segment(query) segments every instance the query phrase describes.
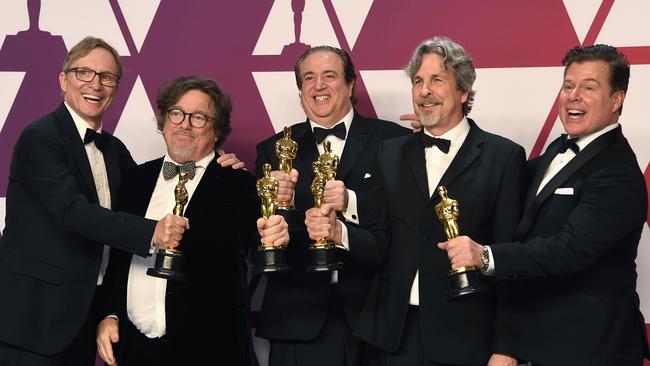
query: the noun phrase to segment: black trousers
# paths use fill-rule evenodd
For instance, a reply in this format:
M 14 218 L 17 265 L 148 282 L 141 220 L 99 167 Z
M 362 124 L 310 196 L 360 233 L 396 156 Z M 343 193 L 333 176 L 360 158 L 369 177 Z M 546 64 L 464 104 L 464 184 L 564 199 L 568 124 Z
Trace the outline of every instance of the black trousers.
M 167 338 L 164 336 L 160 338 L 149 338 L 143 334 L 133 325 L 129 319 L 125 319 L 120 322 L 120 327 L 126 327 L 124 334 L 124 339 L 120 339 L 119 353 L 117 357 L 118 365 L 123 366 L 170 366 L 174 365 L 174 358 L 171 352 L 182 352 L 182 350 L 172 350 L 167 345 Z
M 0 366 L 67 366 L 71 365 L 88 366 L 94 366 L 97 352 L 95 339 L 96 335 L 96 328 L 100 320 L 99 308 L 100 296 L 96 295 L 100 292 L 96 291 L 90 310 L 78 333 L 71 344 L 62 352 L 58 354 L 48 356 L 35 353 L 0 342 Z
M 462 366 L 434 362 L 428 359 L 424 353 L 419 328 L 419 306 L 409 306 L 402 339 L 399 347 L 397 351 L 393 353 L 384 351 L 373 347 L 368 351 L 369 359 L 369 365 L 376 366 Z
M 327 318 L 322 330 L 314 339 L 306 341 L 290 340 L 270 340 L 269 366 L 363 366 L 367 365 L 365 358 L 366 350 L 366 344 L 352 335 L 352 329 L 345 316 L 340 298 L 336 289 L 336 285 L 332 285 L 332 296 L 329 306 Z

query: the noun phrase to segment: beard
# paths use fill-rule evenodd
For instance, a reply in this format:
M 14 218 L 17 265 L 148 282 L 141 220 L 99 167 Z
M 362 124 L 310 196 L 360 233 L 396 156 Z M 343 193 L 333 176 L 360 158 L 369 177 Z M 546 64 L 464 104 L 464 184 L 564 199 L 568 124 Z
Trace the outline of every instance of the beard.
M 432 127 L 436 125 L 440 120 L 440 115 L 438 114 L 430 114 L 419 112 L 420 113 L 416 113 L 423 127 Z
M 197 149 L 196 141 L 194 141 L 188 146 L 180 146 L 176 144 L 173 138 L 172 138 L 168 147 L 169 153 L 170 156 L 174 156 L 179 159 L 186 160 L 193 156 Z M 190 133 L 189 135 L 196 138 L 195 134 Z

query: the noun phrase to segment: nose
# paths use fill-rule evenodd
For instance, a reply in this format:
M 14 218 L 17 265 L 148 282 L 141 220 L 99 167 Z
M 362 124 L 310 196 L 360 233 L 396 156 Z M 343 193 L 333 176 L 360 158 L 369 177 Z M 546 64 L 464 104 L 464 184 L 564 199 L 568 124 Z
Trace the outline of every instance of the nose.
M 428 84 L 429 83 L 423 82 L 422 81 L 420 91 L 420 96 L 425 97 L 427 97 L 432 94 L 432 92 Z
M 95 90 L 98 90 L 102 88 L 102 85 L 100 81 L 100 77 L 97 73 L 90 82 L 89 80 L 88 84 Z
M 190 120 L 190 116 L 189 114 L 185 114 L 183 119 L 179 126 L 184 129 L 190 129 L 192 128 Z
M 324 88 L 325 87 L 325 83 L 323 78 L 321 77 L 317 77 L 316 80 L 315 88 L 318 90 L 320 90 Z
M 572 89 L 568 96 L 570 101 L 576 101 L 580 100 L 581 96 L 580 95 L 580 88 L 576 87 Z

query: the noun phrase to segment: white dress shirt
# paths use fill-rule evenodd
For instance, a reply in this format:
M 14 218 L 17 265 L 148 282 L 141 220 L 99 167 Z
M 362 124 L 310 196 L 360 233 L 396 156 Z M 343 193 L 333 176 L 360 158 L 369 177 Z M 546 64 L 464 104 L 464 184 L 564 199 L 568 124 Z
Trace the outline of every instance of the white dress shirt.
M 465 116 L 458 125 L 440 136 L 434 136 L 424 129 L 424 133 L 430 136 L 438 138 L 446 139 L 450 141 L 450 147 L 448 153 L 444 153 L 437 146 L 432 146 L 424 149 L 427 175 L 427 180 L 430 198 L 435 193 L 441 178 L 452 162 L 465 140 L 470 130 L 470 126 Z M 411 289 L 409 300 L 409 304 L 414 305 L 419 305 L 419 269 L 416 273 Z M 430 244 L 435 246 L 435 243 Z
M 155 254 L 145 258 L 133 255 L 128 277 L 127 292 L 127 311 L 130 321 L 145 335 L 150 338 L 163 337 L 166 333 L 165 302 L 167 280 L 146 275 L 147 269 L 153 267 L 155 262 Z M 167 214 L 172 212 L 175 205 L 174 190 L 178 182 L 177 177 L 167 180 L 163 179 L 162 166 L 147 209 L 145 217 L 157 221 L 161 219 Z M 192 197 L 208 165 L 216 155 L 213 151 L 210 154 L 195 163 L 196 171 L 194 178 L 188 181 L 185 186 L 189 196 L 187 205 L 191 202 Z M 167 154 L 163 160 L 176 163 Z
M 90 165 L 97 194 L 100 206 L 111 210 L 111 196 L 106 167 L 102 152 L 98 149 L 94 141 L 84 145 Z M 85 135 L 87 129 L 93 129 L 90 125 L 79 116 L 75 111 L 70 108 L 68 104 L 63 102 L 71 115 L 83 143 Z M 104 244 L 102 260 L 96 285 L 102 285 L 109 258 L 110 246 Z M 99 129 L 95 131 L 101 134 L 101 123 Z

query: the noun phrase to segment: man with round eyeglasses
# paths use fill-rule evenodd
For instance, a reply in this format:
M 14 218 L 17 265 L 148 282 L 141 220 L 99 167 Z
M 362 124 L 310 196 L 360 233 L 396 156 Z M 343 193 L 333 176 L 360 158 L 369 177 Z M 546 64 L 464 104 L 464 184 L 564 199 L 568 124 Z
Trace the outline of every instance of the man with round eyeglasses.
M 188 200 L 184 210 L 193 227 L 185 234 L 179 249 L 183 251 L 189 281 L 181 282 L 151 277 L 145 273 L 154 265 L 155 257 L 143 258 L 113 249 L 105 283 L 112 296 L 107 302 L 106 318 L 98 325 L 97 340 L 100 355 L 109 364 L 147 366 L 201 364 L 217 355 L 235 365 L 251 365 L 252 349 L 250 333 L 246 318 L 248 301 L 244 290 L 244 268 L 242 251 L 260 244 L 256 229 L 256 219 L 262 241 L 283 245 L 289 241 L 288 227 L 281 216 L 273 215 L 268 220 L 260 218 L 260 202 L 256 194 L 255 177 L 246 171 L 222 168 L 216 161 L 215 149 L 223 144 L 231 131 L 230 121 L 231 105 L 230 99 L 213 80 L 194 76 L 184 76 L 168 82 L 158 92 L 158 125 L 167 146 L 167 155 L 143 164 L 125 174 L 117 205 L 119 209 L 156 220 L 174 207 L 174 193 L 180 178 L 166 167 L 187 167 L 189 179 L 185 184 Z
M 6 225 L 0 244 L 0 362 L 3 366 L 22 365 L 90 365 L 94 363 L 96 352 L 94 337 L 101 300 L 100 294 L 110 247 L 147 257 L 153 245 L 172 248 L 177 246 L 189 225 L 187 219 L 169 214 L 159 220 L 151 220 L 135 215 L 112 211 L 123 172 L 136 165 L 122 142 L 102 129 L 102 120 L 118 90 L 122 68 L 117 51 L 102 39 L 87 36 L 71 49 L 65 59 L 59 78 L 63 101 L 56 110 L 26 126 L 15 146 L 11 163 L 6 200 Z

